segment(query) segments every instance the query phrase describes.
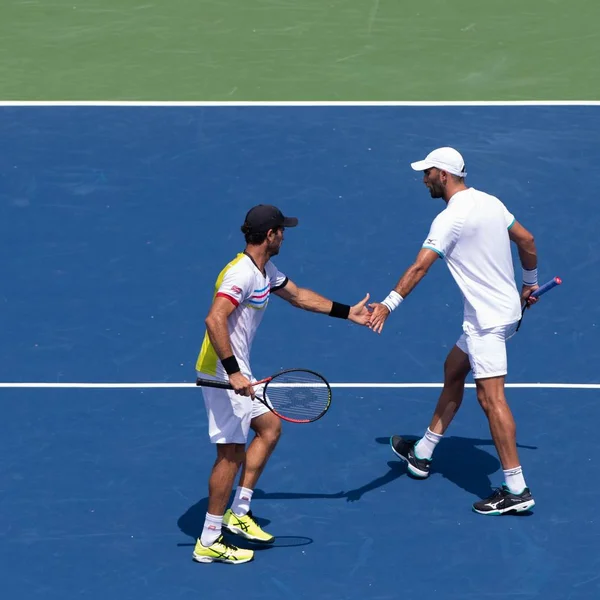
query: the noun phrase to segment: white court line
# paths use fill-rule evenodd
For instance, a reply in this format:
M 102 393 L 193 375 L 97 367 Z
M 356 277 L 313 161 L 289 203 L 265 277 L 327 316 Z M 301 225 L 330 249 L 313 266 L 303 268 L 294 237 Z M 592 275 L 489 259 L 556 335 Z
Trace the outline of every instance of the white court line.
M 62 382 L 55 383 L 51 382 L 0 382 L 0 388 L 23 388 L 94 389 L 159 389 L 196 388 L 195 383 L 157 383 L 151 382 L 129 383 L 84 383 Z M 443 383 L 330 383 L 332 388 L 356 389 L 361 388 L 386 389 L 399 389 L 414 388 L 418 389 L 443 388 Z M 507 383 L 506 388 L 535 389 L 600 389 L 600 383 L 587 384 L 577 383 Z M 469 383 L 466 388 L 474 388 L 475 384 Z
M 531 106 L 535 107 L 548 106 L 600 106 L 600 101 L 594 100 L 503 101 L 135 101 L 107 101 L 99 100 L 77 101 L 62 100 L 56 101 L 26 101 L 10 100 L 0 102 L 0 107 L 492 107 Z

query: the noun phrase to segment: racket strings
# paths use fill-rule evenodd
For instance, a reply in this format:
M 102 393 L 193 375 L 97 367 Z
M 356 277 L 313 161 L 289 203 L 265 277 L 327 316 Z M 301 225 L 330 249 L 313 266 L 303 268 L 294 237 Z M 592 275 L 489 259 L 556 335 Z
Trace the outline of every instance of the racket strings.
M 296 372 L 278 374 L 266 386 L 264 392 L 264 399 L 270 404 L 274 411 L 285 417 L 301 421 L 309 421 L 317 419 L 328 409 L 331 398 L 331 392 L 329 386 L 319 375 L 308 372 Z

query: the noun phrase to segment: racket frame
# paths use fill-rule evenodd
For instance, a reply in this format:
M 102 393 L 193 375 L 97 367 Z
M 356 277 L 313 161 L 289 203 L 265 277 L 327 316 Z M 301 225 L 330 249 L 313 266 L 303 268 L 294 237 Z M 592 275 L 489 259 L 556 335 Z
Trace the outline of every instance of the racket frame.
M 324 383 L 327 388 L 328 396 L 328 401 L 324 410 L 317 416 L 311 419 L 296 419 L 283 415 L 278 412 L 260 395 L 256 393 L 255 398 L 263 404 L 274 414 L 281 419 L 288 422 L 299 424 L 305 424 L 315 422 L 324 416 L 331 406 L 332 394 L 332 390 L 328 381 L 319 373 L 312 370 L 300 368 L 292 368 L 283 370 L 269 377 L 250 383 L 254 387 L 264 384 L 263 394 L 266 394 L 269 384 L 274 380 L 283 375 L 293 372 L 298 372 L 309 373 L 317 377 Z M 229 382 L 197 378 L 196 385 L 202 387 L 210 387 L 220 389 L 233 390 L 233 386 Z

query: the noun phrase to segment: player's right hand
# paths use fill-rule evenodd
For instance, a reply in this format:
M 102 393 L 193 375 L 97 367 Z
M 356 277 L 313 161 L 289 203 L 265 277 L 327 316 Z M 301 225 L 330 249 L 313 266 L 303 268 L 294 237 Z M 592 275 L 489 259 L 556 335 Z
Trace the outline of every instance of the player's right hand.
M 380 334 L 383 328 L 384 324 L 390 313 L 389 309 L 385 305 L 381 303 L 373 303 L 368 306 L 373 310 L 371 316 L 370 321 L 368 325 L 373 332 Z
M 236 394 L 246 396 L 250 396 L 254 399 L 255 395 L 254 389 L 250 381 L 240 372 L 239 372 L 229 375 L 229 381 L 233 388 Z

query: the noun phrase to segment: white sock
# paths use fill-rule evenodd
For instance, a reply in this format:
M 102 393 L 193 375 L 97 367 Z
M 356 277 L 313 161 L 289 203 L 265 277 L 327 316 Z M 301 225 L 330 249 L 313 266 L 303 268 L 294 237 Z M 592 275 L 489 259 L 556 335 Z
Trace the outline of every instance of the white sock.
M 243 516 L 247 514 L 250 509 L 250 505 L 253 493 L 253 490 L 244 487 L 238 486 L 236 492 L 235 497 L 231 508 L 233 513 L 238 516 Z
M 200 540 L 202 545 L 206 547 L 210 546 L 218 539 L 221 534 L 222 522 L 223 516 L 218 516 L 207 513 L 206 514 L 204 525 Z
M 428 428 L 425 434 L 415 446 L 414 451 L 416 457 L 420 459 L 427 459 L 431 460 L 432 455 L 437 445 L 443 436 L 433 432 Z
M 526 483 L 523 474 L 521 466 L 514 467 L 516 468 L 508 469 L 503 471 L 506 485 L 511 493 L 519 495 L 518 494 L 522 493 L 526 486 Z

